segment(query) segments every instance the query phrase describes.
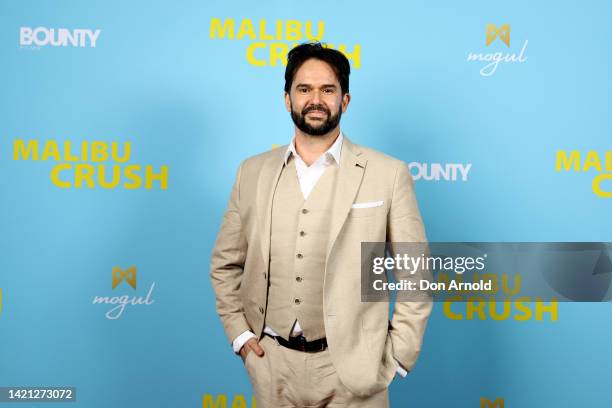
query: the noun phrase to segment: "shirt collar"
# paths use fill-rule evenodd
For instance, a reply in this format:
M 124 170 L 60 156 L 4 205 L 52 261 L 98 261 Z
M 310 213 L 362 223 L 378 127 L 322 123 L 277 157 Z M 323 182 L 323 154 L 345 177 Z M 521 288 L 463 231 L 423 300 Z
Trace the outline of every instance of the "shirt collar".
M 342 130 L 339 134 L 335 141 L 332 145 L 322 156 L 331 156 L 339 166 L 340 160 L 343 137 Z M 299 157 L 296 150 L 295 145 L 295 138 L 294 136 L 287 149 L 284 156 L 284 162 L 287 166 L 290 155 L 293 154 Z

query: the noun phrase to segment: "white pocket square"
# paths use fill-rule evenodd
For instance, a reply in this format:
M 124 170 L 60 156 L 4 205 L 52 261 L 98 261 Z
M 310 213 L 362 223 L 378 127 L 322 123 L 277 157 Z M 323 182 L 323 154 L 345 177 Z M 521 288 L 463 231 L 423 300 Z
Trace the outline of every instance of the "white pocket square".
M 384 203 L 384 201 L 374 201 L 372 202 L 354 203 L 352 206 L 352 208 L 362 208 L 360 209 L 366 208 L 370 208 L 382 206 Z

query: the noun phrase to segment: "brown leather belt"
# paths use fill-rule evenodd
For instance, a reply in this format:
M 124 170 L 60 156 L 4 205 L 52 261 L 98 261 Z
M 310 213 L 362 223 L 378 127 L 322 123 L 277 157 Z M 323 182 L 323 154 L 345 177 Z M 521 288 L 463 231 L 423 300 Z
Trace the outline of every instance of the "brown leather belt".
M 301 335 L 294 337 L 290 337 L 288 341 L 279 336 L 272 336 L 264 332 L 264 334 L 274 339 L 281 345 L 288 348 L 299 351 L 306 352 L 319 352 L 324 350 L 328 347 L 326 338 L 315 340 L 308 342 L 305 337 Z

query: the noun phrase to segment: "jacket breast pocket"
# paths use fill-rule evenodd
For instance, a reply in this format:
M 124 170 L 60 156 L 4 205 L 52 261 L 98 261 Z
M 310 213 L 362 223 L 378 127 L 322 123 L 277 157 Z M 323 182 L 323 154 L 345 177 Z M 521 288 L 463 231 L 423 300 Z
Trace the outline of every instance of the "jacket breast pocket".
M 351 208 L 348 215 L 349 217 L 354 218 L 374 217 L 377 216 L 386 215 L 386 207 L 383 205 L 377 207 L 357 208 Z

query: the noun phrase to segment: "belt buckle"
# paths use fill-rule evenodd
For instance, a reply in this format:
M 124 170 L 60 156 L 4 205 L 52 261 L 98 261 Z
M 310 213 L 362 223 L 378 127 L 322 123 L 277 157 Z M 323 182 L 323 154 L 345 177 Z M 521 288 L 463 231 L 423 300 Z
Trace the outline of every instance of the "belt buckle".
M 306 350 L 306 339 L 303 335 L 299 335 L 297 338 L 299 342 L 299 350 L 303 352 L 307 351 Z

